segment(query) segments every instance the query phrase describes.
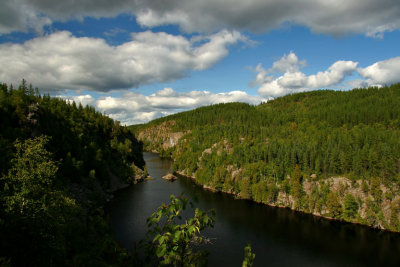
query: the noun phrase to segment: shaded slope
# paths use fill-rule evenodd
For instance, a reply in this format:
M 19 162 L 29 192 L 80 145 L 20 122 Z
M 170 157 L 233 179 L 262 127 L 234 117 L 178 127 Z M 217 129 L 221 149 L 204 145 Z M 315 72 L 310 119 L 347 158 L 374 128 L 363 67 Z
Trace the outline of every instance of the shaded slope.
M 143 176 L 144 161 L 142 155 L 142 145 L 127 128 L 96 111 L 92 107 L 70 104 L 63 100 L 39 95 L 37 90 L 27 86 L 24 81 L 17 89 L 0 83 L 0 206 L 0 262 L 8 262 L 15 266 L 54 266 L 121 265 L 127 259 L 126 254 L 113 240 L 102 206 L 111 196 L 111 192 L 122 186 L 135 182 Z

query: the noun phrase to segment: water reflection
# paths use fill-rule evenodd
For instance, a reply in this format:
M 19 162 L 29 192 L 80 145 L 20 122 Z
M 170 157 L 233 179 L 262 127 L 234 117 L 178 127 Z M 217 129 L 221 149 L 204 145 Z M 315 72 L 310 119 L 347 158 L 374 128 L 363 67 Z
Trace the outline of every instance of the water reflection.
M 206 231 L 205 235 L 212 238 L 214 244 L 208 248 L 211 253 L 209 259 L 210 266 L 240 266 L 243 255 L 243 249 L 249 241 L 256 255 L 255 266 L 400 266 L 400 235 L 377 231 L 361 226 L 335 222 L 285 209 L 273 208 L 246 200 L 235 200 L 229 194 L 215 193 L 203 190 L 188 179 L 181 179 L 172 183 L 160 179 L 170 168 L 170 161 L 160 159 L 156 154 L 144 153 L 150 175 L 156 179 L 120 191 L 110 205 L 109 209 L 116 238 L 121 244 L 129 249 L 133 249 L 134 243 L 142 238 L 146 230 L 145 219 L 163 202 L 167 202 L 171 194 L 180 195 L 183 191 L 191 200 L 198 199 L 196 206 L 204 210 L 215 209 L 217 214 L 217 221 L 214 228 Z M 192 211 L 186 211 L 191 215 Z

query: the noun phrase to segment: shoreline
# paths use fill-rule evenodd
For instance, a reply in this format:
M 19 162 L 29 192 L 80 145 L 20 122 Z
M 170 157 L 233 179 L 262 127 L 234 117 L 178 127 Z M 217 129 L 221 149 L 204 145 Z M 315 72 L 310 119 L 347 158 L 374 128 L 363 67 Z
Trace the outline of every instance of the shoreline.
M 400 232 L 393 231 L 389 229 L 369 226 L 369 225 L 356 222 L 352 222 L 341 219 L 337 219 L 319 214 L 308 212 L 303 211 L 294 209 L 288 206 L 270 204 L 256 201 L 252 199 L 240 197 L 239 195 L 235 193 L 222 190 L 216 190 L 215 188 L 198 183 L 196 178 L 185 174 L 181 171 L 176 171 L 172 173 L 179 178 L 183 178 L 190 179 L 198 186 L 205 190 L 210 191 L 214 193 L 221 193 L 231 195 L 235 199 L 242 200 L 246 200 L 271 207 L 276 208 L 288 209 L 299 213 L 311 215 L 320 218 L 341 223 L 357 225 L 366 227 L 375 231 L 388 232 L 400 235 Z

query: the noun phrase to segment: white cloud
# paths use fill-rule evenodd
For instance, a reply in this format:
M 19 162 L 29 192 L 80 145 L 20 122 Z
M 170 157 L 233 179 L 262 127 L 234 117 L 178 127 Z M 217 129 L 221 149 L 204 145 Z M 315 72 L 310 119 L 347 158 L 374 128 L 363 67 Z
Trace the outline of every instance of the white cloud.
M 300 62 L 297 56 L 296 56 L 294 52 L 291 51 L 288 55 L 284 55 L 282 58 L 277 61 L 274 62 L 271 71 L 284 72 L 296 72 L 302 67 L 306 65 L 306 61 L 305 60 L 301 61 Z
M 59 32 L 46 36 L 33 39 L 22 44 L 0 44 L 0 50 L 0 76 L 0 80 L 9 83 L 18 83 L 23 78 L 45 90 L 60 90 L 64 89 L 108 91 L 114 89 L 125 89 L 153 83 L 172 81 L 184 77 L 189 71 L 198 70 L 203 70 L 210 67 L 228 54 L 227 47 L 241 41 L 246 42 L 246 38 L 239 33 L 224 30 L 210 36 L 199 36 L 193 40 L 189 40 L 182 36 L 178 36 L 160 32 L 156 33 L 149 31 L 132 34 L 132 40 L 118 46 L 110 46 L 102 39 L 89 38 L 85 37 L 78 38 L 67 32 Z M 196 39 L 203 39 L 200 43 Z
M 377 62 L 365 68 L 359 68 L 358 71 L 361 76 L 367 80 L 359 84 L 361 88 L 361 86 L 382 86 L 400 82 L 400 57 L 393 58 Z
M 76 103 L 80 103 L 84 106 L 89 105 L 93 105 L 93 104 L 95 100 L 91 95 L 87 94 L 85 95 L 71 96 L 67 98 L 69 101 L 72 101 Z M 56 97 L 65 98 L 67 97 L 60 95 Z
M 319 72 L 315 75 L 311 75 L 307 77 L 307 81 L 306 86 L 308 88 L 314 88 L 327 87 L 335 85 L 341 83 L 345 77 L 350 75 L 357 69 L 358 62 L 349 61 L 345 61 L 341 60 L 336 62 L 330 66 L 328 70 L 323 72 Z
M 338 61 L 331 65 L 328 70 L 307 76 L 302 72 L 300 71 L 300 67 L 307 65 L 305 61 L 299 61 L 296 55 L 292 51 L 289 55 L 285 55 L 279 60 L 273 63 L 272 68 L 266 70 L 259 64 L 256 68 L 257 75 L 256 76 L 255 81 L 250 82 L 250 85 L 257 84 L 260 86 L 258 90 L 259 93 L 264 96 L 273 96 L 271 97 L 281 96 L 286 94 L 322 88 L 336 85 L 342 82 L 346 76 L 351 75 L 357 68 L 357 62 L 349 61 Z M 275 79 L 271 73 L 284 73 Z
M 281 82 L 283 86 L 289 86 L 298 87 L 301 85 L 294 85 L 297 84 L 302 84 L 301 80 L 303 79 L 304 74 L 300 73 L 299 70 L 302 67 L 307 65 L 305 60 L 300 61 L 295 53 L 291 51 L 287 56 L 286 54 L 281 58 L 274 62 L 272 67 L 266 71 L 262 66 L 260 62 L 253 71 L 257 73 L 255 79 L 255 80 L 250 82 L 250 86 L 252 87 L 257 85 L 261 85 L 272 82 L 275 78 L 271 74 L 277 72 L 280 73 L 285 73 L 284 78 Z
M 127 125 L 147 122 L 153 119 L 178 112 L 193 109 L 201 106 L 219 103 L 238 102 L 244 102 L 252 104 L 257 104 L 269 100 L 260 96 L 252 96 L 242 91 L 234 91 L 214 94 L 208 91 L 194 91 L 182 93 L 174 91 L 172 88 L 165 88 L 149 96 L 133 92 L 126 92 L 118 97 L 114 97 L 108 96 L 95 99 L 87 95 L 68 97 L 63 97 L 74 101 L 92 105 L 102 112 L 104 112 L 114 119 L 118 120 Z
M 304 73 L 297 71 L 295 72 L 287 72 L 277 79 L 277 84 L 282 87 L 287 88 L 293 89 L 300 88 L 307 86 L 309 76 L 308 78 Z
M 337 35 L 361 33 L 374 37 L 381 37 L 384 32 L 400 29 L 400 2 L 396 0 L 338 0 L 334 1 L 318 0 L 253 0 L 249 1 L 237 0 L 188 0 L 184 1 L 178 0 L 159 1 L 121 0 L 108 1 L 88 0 L 75 1 L 71 0 L 60 1 L 44 0 L 3 0 L 0 16 L 0 33 L 6 33 L 17 30 L 40 29 L 43 25 L 47 25 L 54 21 L 65 21 L 69 19 L 81 19 L 86 16 L 95 17 L 113 17 L 119 14 L 133 14 L 141 25 L 148 27 L 171 24 L 178 25 L 187 32 L 211 32 L 226 28 L 229 29 L 262 32 L 278 27 L 284 23 L 290 23 L 310 27 L 314 32 Z
M 266 83 L 270 82 L 274 79 L 273 76 L 269 76 L 269 71 L 268 71 L 263 68 L 261 63 L 259 63 L 254 70 L 251 68 L 249 69 L 257 73 L 254 81 L 251 81 L 249 84 L 250 87 L 252 87 Z

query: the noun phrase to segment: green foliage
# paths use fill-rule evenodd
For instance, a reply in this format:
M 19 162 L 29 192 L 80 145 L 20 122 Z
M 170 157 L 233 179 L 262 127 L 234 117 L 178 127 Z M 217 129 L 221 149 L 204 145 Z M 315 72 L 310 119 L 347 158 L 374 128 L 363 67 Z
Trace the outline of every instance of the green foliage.
M 13 156 L 13 143 L 17 138 L 22 140 L 43 135 L 51 137 L 48 148 L 56 160 L 60 161 L 59 170 L 60 176 L 64 177 L 64 182 L 82 182 L 91 170 L 95 170 L 97 181 L 106 188 L 109 184 L 110 173 L 127 180 L 133 174 L 130 163 L 134 162 L 141 169 L 144 165 L 141 145 L 136 139 L 130 130 L 95 110 L 94 107 L 71 104 L 65 100 L 40 95 L 24 81 L 17 90 L 12 90 L 5 84 L 0 84 L 2 94 L 0 104 L 0 119 L 2 127 L 0 134 L 0 174 L 6 174 L 10 166 L 10 161 Z
M 15 145 L 16 151 L 15 158 L 11 160 L 12 166 L 7 176 L 3 178 L 7 191 L 11 194 L 5 198 L 6 211 L 17 211 L 22 214 L 26 213 L 30 213 L 34 214 L 41 210 L 42 203 L 40 202 L 48 192 L 55 178 L 58 168 L 57 163 L 51 160 L 52 155 L 44 147 L 48 141 L 47 137 L 42 136 L 34 139 L 29 139 L 22 143 L 18 139 Z
M 383 225 L 380 219 L 385 198 L 395 200 L 390 194 L 383 194 L 382 185 L 395 190 L 399 189 L 400 156 L 400 83 L 381 88 L 354 89 L 346 91 L 321 90 L 284 96 L 256 106 L 240 103 L 217 104 L 161 118 L 147 124 L 130 127 L 134 132 L 143 134 L 163 125 L 169 125 L 163 131 L 185 133 L 176 146 L 167 151 L 174 159 L 173 171 L 184 171 L 189 175 L 194 174 L 198 183 L 260 202 L 289 206 L 300 210 L 321 213 L 328 207 L 334 218 L 359 221 L 358 211 L 354 216 L 354 201 L 349 202 L 346 210 L 345 198 L 348 191 L 347 184 L 340 185 L 334 196 L 325 180 L 331 177 L 346 177 L 355 182 L 360 180 L 364 198 L 370 195 L 377 202 L 369 208 L 369 221 L 374 224 Z M 303 191 L 304 179 L 309 177 L 321 187 L 312 194 Z M 147 148 L 160 149 L 159 140 L 146 141 Z M 281 191 L 287 199 L 277 197 Z
M 371 181 L 371 188 L 372 194 L 374 198 L 376 203 L 379 204 L 382 202 L 382 197 L 383 193 L 381 189 L 380 188 L 380 181 L 378 179 L 374 178 Z
M 15 157 L 11 162 L 12 166 L 7 176 L 1 178 L 4 185 L 3 195 L 5 223 L 2 228 L 5 237 L 1 245 L 7 244 L 6 255 L 11 256 L 15 265 L 28 263 L 32 265 L 62 262 L 66 255 L 66 243 L 64 239 L 69 227 L 70 220 L 77 214 L 78 208 L 74 200 L 66 196 L 64 192 L 55 189 L 54 184 L 58 168 L 57 163 L 52 160 L 52 154 L 44 148 L 49 139 L 43 136 L 33 139 L 28 139 L 24 142 L 17 141 L 15 145 L 16 149 Z
M 151 264 L 181 266 L 191 266 L 206 265 L 207 261 L 207 251 L 199 251 L 195 248 L 202 244 L 208 241 L 199 234 L 204 228 L 212 227 L 215 220 L 215 216 L 214 211 L 206 212 L 196 209 L 193 217 L 183 221 L 181 214 L 182 211 L 185 210 L 188 203 L 186 199 L 180 196 L 176 197 L 171 195 L 169 204 L 162 204 L 147 220 L 147 224 L 149 229 L 145 237 L 141 242 L 141 246 L 144 248 L 146 257 L 146 264 Z
M 369 192 L 369 188 L 368 183 L 364 180 L 362 180 L 361 188 L 364 193 L 368 193 Z
M 251 246 L 249 243 L 244 249 L 244 261 L 243 259 L 242 267 L 249 267 L 253 266 L 253 262 L 255 258 L 255 254 L 251 252 Z
M 366 202 L 367 204 L 366 216 L 365 221 L 366 224 L 372 227 L 377 227 L 381 224 L 380 223 L 379 217 L 380 209 L 376 202 L 370 198 L 368 198 Z
M 147 220 L 148 231 L 146 233 L 145 238 L 140 241 L 138 250 L 135 253 L 134 265 L 155 266 L 207 266 L 207 261 L 208 251 L 198 249 L 203 245 L 210 243 L 209 239 L 201 236 L 201 231 L 207 228 L 212 227 L 215 221 L 215 213 L 213 210 L 206 212 L 200 210 L 196 208 L 192 218 L 185 218 L 181 215 L 185 210 L 188 203 L 193 209 L 193 204 L 183 197 L 171 195 L 169 203 L 160 205 L 157 209 Z M 255 254 L 251 252 L 251 246 L 249 243 L 244 249 L 244 258 L 242 266 L 251 267 L 255 258 Z M 142 260 L 140 254 L 144 257 Z
M 398 231 L 400 231 L 400 217 L 399 219 L 400 213 L 400 200 L 398 200 L 392 203 L 390 220 L 390 224 L 393 230 Z
M 356 217 L 358 210 L 359 206 L 358 203 L 355 198 L 352 194 L 347 194 L 344 199 L 344 218 L 351 221 L 352 220 Z
M 329 211 L 332 218 L 339 219 L 342 213 L 342 206 L 338 197 L 337 194 L 331 191 L 328 195 L 326 205 Z
M 359 178 L 382 177 L 384 181 L 396 181 L 397 166 L 396 161 L 400 154 L 399 129 L 400 108 L 397 104 L 400 100 L 400 84 L 382 88 L 356 89 L 344 92 L 336 91 L 314 91 L 281 97 L 258 106 L 253 106 L 241 103 L 218 104 L 161 118 L 144 125 L 133 127 L 134 131 L 139 132 L 165 122 L 175 122 L 169 131 L 184 132 L 190 131 L 176 147 L 172 153 L 176 163 L 188 167 L 189 163 L 196 163 L 200 154 L 206 149 L 224 140 L 231 146 L 231 153 L 221 154 L 204 162 L 205 165 L 221 159 L 225 166 L 232 164 L 241 167 L 249 163 L 264 162 L 271 176 L 282 179 L 291 174 L 298 165 L 301 173 L 314 173 L 323 178 L 333 175 L 346 175 Z M 258 165 L 255 171 L 262 174 L 265 166 Z M 211 166 L 213 174 L 215 169 Z
M 302 176 L 298 165 L 296 165 L 294 172 L 291 179 L 291 188 L 290 192 L 292 196 L 293 196 L 296 202 L 295 203 L 295 207 L 296 209 L 299 208 L 299 202 L 303 194 L 302 183 L 301 185 L 302 177 Z
M 241 193 L 241 197 L 247 199 L 251 199 L 252 195 L 251 184 L 251 180 L 249 178 L 245 178 L 242 180 Z
M 18 88 L 4 84 L 0 84 L 0 215 L 0 261 L 9 263 L 14 266 L 54 266 L 121 265 L 127 258 L 126 253 L 118 247 L 110 234 L 110 228 L 105 218 L 102 206 L 105 202 L 105 192 L 109 191 L 112 181 L 111 177 L 119 177 L 122 183 L 135 180 L 133 166 L 143 167 L 142 146 L 136 139 L 130 130 L 88 106 L 77 105 L 61 99 L 38 95 L 39 91 L 23 81 Z

